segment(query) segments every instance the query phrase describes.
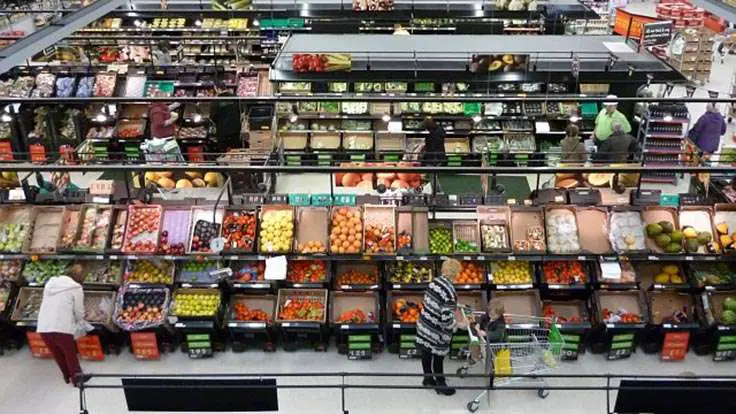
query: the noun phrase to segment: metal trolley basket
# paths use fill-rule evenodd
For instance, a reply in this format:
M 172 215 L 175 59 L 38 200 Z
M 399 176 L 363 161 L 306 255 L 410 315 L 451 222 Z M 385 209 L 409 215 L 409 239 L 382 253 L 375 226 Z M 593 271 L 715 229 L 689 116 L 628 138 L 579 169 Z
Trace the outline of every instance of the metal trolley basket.
M 485 360 L 485 374 L 489 376 L 491 387 L 502 387 L 518 381 L 527 381 L 541 384 L 537 394 L 541 398 L 546 398 L 549 393 L 545 388 L 546 384 L 545 379 L 533 376 L 547 373 L 559 367 L 564 340 L 553 319 L 549 318 L 521 315 L 503 314 L 506 322 L 502 342 L 490 342 L 476 333 L 471 323 L 467 323 L 471 346 L 480 346 L 480 357 Z M 489 399 L 488 390 L 484 390 L 465 405 L 470 412 L 478 411 L 481 398 L 487 394 Z M 470 366 L 474 365 L 473 353 L 469 351 L 467 364 L 458 369 L 457 373 L 461 376 L 467 372 Z M 475 313 L 467 307 L 459 307 L 465 319 L 467 320 Z

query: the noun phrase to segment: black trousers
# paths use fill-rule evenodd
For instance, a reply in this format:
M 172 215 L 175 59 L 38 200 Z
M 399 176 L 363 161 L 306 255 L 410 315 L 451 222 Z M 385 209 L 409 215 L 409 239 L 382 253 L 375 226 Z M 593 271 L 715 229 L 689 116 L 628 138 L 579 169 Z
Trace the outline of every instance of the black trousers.
M 444 374 L 443 366 L 444 356 L 433 354 L 428 350 L 422 348 L 422 366 L 424 374 L 432 375 L 435 381 L 439 385 L 446 385 Z M 424 377 L 427 378 L 433 378 L 431 377 Z

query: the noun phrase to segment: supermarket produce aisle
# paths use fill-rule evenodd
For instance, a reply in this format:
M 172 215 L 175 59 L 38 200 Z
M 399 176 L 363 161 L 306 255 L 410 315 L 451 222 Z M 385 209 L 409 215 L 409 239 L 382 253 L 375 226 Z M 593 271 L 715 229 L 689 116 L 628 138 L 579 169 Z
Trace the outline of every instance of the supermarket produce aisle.
M 241 354 L 229 352 L 217 354 L 215 358 L 195 361 L 180 353 L 166 355 L 158 362 L 137 362 L 129 353 L 108 357 L 105 362 L 83 364 L 86 371 L 100 373 L 158 374 L 167 373 L 251 373 L 296 372 L 300 373 L 321 372 L 393 372 L 400 373 L 421 372 L 419 360 L 400 360 L 396 355 L 383 353 L 371 361 L 360 362 L 350 361 L 335 352 L 334 347 L 326 353 L 304 352 L 287 353 L 280 350 L 274 353 L 250 352 Z M 63 383 L 52 361 L 32 358 L 26 348 L 0 358 L 4 373 L 0 378 L 0 412 L 17 414 L 56 413 L 76 412 L 78 405 L 78 391 Z M 348 390 L 346 395 L 349 413 L 400 413 L 405 414 L 466 413 L 465 404 L 475 396 L 476 391 L 460 390 L 454 397 L 444 397 L 427 390 Z M 734 363 L 713 363 L 709 357 L 698 357 L 691 353 L 683 363 L 663 363 L 657 357 L 639 352 L 627 360 L 607 361 L 601 355 L 584 355 L 579 361 L 564 363 L 558 372 L 562 374 L 613 374 L 676 375 L 687 371 L 700 375 L 733 375 Z M 478 412 L 513 413 L 544 412 L 548 414 L 563 413 L 605 413 L 606 397 L 603 391 L 586 391 L 570 392 L 552 391 L 547 399 L 542 400 L 532 391 L 500 391 L 492 393 L 490 409 L 484 400 Z M 279 405 L 281 413 L 324 414 L 340 412 L 340 390 L 313 389 L 279 390 Z M 90 390 L 87 395 L 89 414 L 111 414 L 128 413 L 121 390 Z M 417 379 L 368 378 L 359 380 L 361 384 L 419 384 Z M 337 383 L 339 379 L 307 378 L 280 380 L 280 384 L 304 384 Z M 605 385 L 603 381 L 597 382 L 567 379 L 550 381 L 550 385 Z M 451 379 L 450 384 L 480 384 L 480 380 Z M 446 372 L 454 372 L 459 365 L 453 361 L 447 361 Z

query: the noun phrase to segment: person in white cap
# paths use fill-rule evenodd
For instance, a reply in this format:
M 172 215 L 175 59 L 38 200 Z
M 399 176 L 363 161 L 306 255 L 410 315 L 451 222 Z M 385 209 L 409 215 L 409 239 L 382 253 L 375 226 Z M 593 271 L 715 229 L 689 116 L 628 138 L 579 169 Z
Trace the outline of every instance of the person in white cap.
M 631 132 L 631 126 L 628 120 L 624 114 L 617 110 L 617 96 L 613 95 L 608 95 L 605 99 L 609 99 L 603 103 L 604 107 L 600 112 L 596 118 L 593 136 L 595 140 L 596 146 L 600 146 L 601 143 L 606 140 L 612 135 L 614 123 L 620 123 L 622 128 L 623 132 L 627 134 Z

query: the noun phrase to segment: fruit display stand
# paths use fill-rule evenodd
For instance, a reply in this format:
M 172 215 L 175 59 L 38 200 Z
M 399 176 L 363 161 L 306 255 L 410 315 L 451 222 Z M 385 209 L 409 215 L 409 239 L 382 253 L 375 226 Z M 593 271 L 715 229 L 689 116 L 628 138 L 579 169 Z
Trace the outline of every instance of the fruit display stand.
M 429 222 L 429 253 L 433 255 L 451 255 L 453 251 L 453 247 L 452 240 L 453 236 L 452 231 L 452 222 L 448 220 L 434 220 Z
M 249 348 L 260 348 L 268 352 L 274 352 L 277 334 L 274 324 L 274 314 L 277 299 L 276 295 L 235 294 L 230 297 L 230 304 L 226 316 L 226 321 L 233 352 L 242 352 Z
M 81 217 L 81 209 L 77 206 L 66 206 L 63 213 L 59 239 L 57 251 L 62 252 L 68 252 L 74 250 L 76 234 Z
M 31 225 L 28 231 L 28 235 L 24 244 L 23 251 L 28 254 L 52 254 L 56 252 L 57 247 L 59 240 L 64 207 L 33 207 L 31 214 Z
M 30 229 L 31 208 L 27 206 L 11 205 L 13 206 L 4 206 L 0 207 L 0 241 L 0 252 L 9 253 L 20 253 L 24 245 L 28 233 Z
M 80 217 L 77 228 L 73 230 L 75 235 L 73 245 L 73 250 L 76 251 L 90 253 L 103 253 L 110 238 L 110 234 L 112 222 L 113 208 L 93 204 L 88 205 L 83 205 L 80 210 Z
M 232 275 L 228 279 L 228 283 L 235 291 L 262 292 L 276 292 L 276 281 L 265 280 L 265 261 L 261 260 L 245 261 L 247 260 L 237 261 L 234 260 L 230 262 L 230 267 L 232 271 Z
M 534 277 L 534 264 L 527 261 L 522 261 L 494 261 L 490 262 L 489 267 L 488 282 L 491 289 L 498 290 L 510 290 L 529 289 L 533 287 L 535 282 Z
M 543 254 L 546 252 L 544 212 L 542 208 L 538 207 L 515 206 L 511 208 L 510 219 L 511 226 L 510 237 L 513 252 L 519 254 Z
M 327 326 L 327 311 L 328 289 L 279 289 L 275 322 L 279 327 L 285 351 L 292 351 L 302 348 L 310 348 L 320 351 L 326 351 L 329 344 L 329 330 Z
M 66 269 L 70 262 L 66 260 L 42 259 L 40 260 L 30 261 L 25 264 L 22 273 L 22 279 L 30 286 L 43 286 L 50 278 L 61 275 L 66 273 Z
M 342 292 L 330 292 L 330 317 L 329 321 L 334 333 L 339 354 L 347 354 L 348 359 L 354 360 L 361 359 L 371 359 L 373 354 L 382 351 L 380 323 L 381 319 L 380 310 L 380 298 L 378 292 Z
M 23 340 L 23 330 L 16 327 L 10 319 L 10 315 L 13 311 L 13 307 L 19 289 L 15 284 L 9 281 L 0 282 L 0 357 L 4 354 L 5 350 L 18 349 L 22 346 Z
M 286 280 L 282 283 L 285 287 L 296 288 L 321 288 L 328 287 L 330 282 L 330 262 L 326 260 L 319 260 L 306 259 L 302 260 L 288 260 Z
M 222 236 L 225 240 L 223 252 L 232 254 L 243 253 L 251 253 L 255 251 L 256 242 L 257 220 L 257 209 L 244 207 L 230 207 L 225 210 L 225 214 L 223 219 Z
M 370 205 L 366 204 L 364 207 L 364 215 L 363 252 L 368 255 L 391 255 L 396 253 L 396 214 L 395 207 L 391 206 Z
M 405 291 L 394 290 L 386 292 L 386 303 L 387 307 L 386 314 L 386 324 L 385 329 L 386 345 L 391 353 L 398 353 L 400 358 L 417 358 L 421 356 L 420 351 L 416 347 L 415 341 L 416 337 L 416 325 L 423 306 L 423 293 L 415 291 Z
M 542 311 L 545 318 L 553 318 L 558 328 L 564 337 L 565 342 L 563 345 L 561 359 L 571 361 L 577 360 L 579 355 L 585 352 L 585 345 L 587 341 L 587 337 L 592 325 L 590 313 L 585 300 L 574 299 L 570 300 L 544 300 Z
M 222 333 L 221 327 L 223 319 L 223 306 L 220 289 L 192 288 L 177 288 L 174 292 L 171 300 L 168 321 L 172 323 L 177 333 L 177 341 L 181 347 L 181 351 L 187 353 L 192 359 L 211 357 L 215 351 L 225 351 L 225 338 Z
M 127 207 L 123 206 L 113 206 L 112 209 L 111 229 L 108 244 L 105 249 L 107 253 L 115 253 L 120 252 L 123 246 L 124 236 L 126 231 L 128 212 Z
M 336 206 L 331 209 L 331 214 L 330 237 L 329 236 L 330 245 L 329 252 L 334 255 L 337 254 L 357 254 L 361 252 L 363 244 L 363 235 L 364 231 L 363 227 L 362 210 L 358 207 Z M 351 234 L 354 239 L 352 243 L 348 241 Z
M 688 273 L 690 276 L 690 282 L 693 287 L 699 289 L 703 289 L 707 291 L 711 291 L 730 290 L 734 288 L 734 282 L 736 282 L 736 271 L 733 264 L 728 262 L 721 261 L 716 263 L 710 262 L 694 262 L 688 264 Z
M 695 300 L 689 292 L 680 292 L 673 290 L 653 290 L 646 293 L 649 313 L 648 322 L 642 336 L 642 348 L 646 354 L 661 353 L 661 359 L 665 361 L 684 360 L 689 347 L 690 337 L 699 326 L 696 314 Z
M 128 333 L 130 349 L 137 359 L 158 359 L 161 353 L 174 351 L 176 335 L 167 318 L 170 304 L 170 291 L 167 287 L 155 286 L 144 287 L 133 285 L 128 285 L 120 288 L 116 297 L 115 310 L 113 316 L 113 322 L 124 331 Z
M 327 253 L 327 249 L 329 233 L 328 231 L 329 215 L 329 211 L 327 207 L 300 206 L 296 208 L 296 230 L 294 252 L 301 254 L 310 254 L 314 255 Z M 346 241 L 352 244 L 356 241 L 355 235 L 347 234 Z
M 87 353 L 89 358 L 95 360 L 103 358 L 105 356 L 99 355 L 99 351 L 105 354 L 119 354 L 124 342 L 124 337 L 120 334 L 120 330 L 112 321 L 115 304 L 115 300 L 116 292 L 92 290 L 86 288 L 84 291 L 84 306 L 85 312 L 84 319 L 90 323 L 95 329 L 87 332 L 87 336 L 95 336 L 98 338 L 92 343 L 100 343 L 100 348 L 95 352 L 94 348 L 91 353 Z
M 158 253 L 168 255 L 185 255 L 189 240 L 190 226 L 192 221 L 191 214 L 191 207 L 184 205 L 179 206 L 175 205 L 168 205 L 163 208 L 163 212 L 161 230 L 159 238 Z
M 392 261 L 385 263 L 386 288 L 390 290 L 424 290 L 434 277 L 435 269 L 435 263 L 431 261 L 421 260 L 411 261 L 408 260 Z
M 697 297 L 700 323 L 707 331 L 695 336 L 693 340 L 693 345 L 700 356 L 709 352 L 713 353 L 713 361 L 731 361 L 736 360 L 736 291 L 730 291 L 707 291 L 700 293 Z
M 581 290 L 585 291 L 592 287 L 592 277 L 594 272 L 591 268 L 589 263 L 582 261 L 569 260 L 565 261 L 546 261 L 540 264 L 539 268 L 540 270 L 540 286 L 549 291 L 577 291 Z
M 477 213 L 480 229 L 480 233 L 482 245 L 482 251 L 485 253 L 507 253 L 511 251 L 509 236 L 510 211 L 507 206 L 477 206 Z
M 398 233 L 397 240 L 397 254 L 402 255 L 420 255 L 429 253 L 429 233 L 428 208 L 415 206 L 400 206 L 397 210 L 397 229 Z
M 33 287 L 21 287 L 18 293 L 11 313 L 10 320 L 14 322 L 15 326 L 28 330 L 34 331 L 37 325 L 37 319 L 43 297 L 43 288 Z
M 646 301 L 643 292 L 636 290 L 625 290 L 621 291 L 598 291 L 593 293 L 590 298 L 590 306 L 596 315 L 595 326 L 591 333 L 591 350 L 595 353 L 607 353 L 607 359 L 612 360 L 627 358 L 633 353 L 640 339 L 640 333 L 648 321 L 648 314 Z
M 148 205 L 144 206 L 128 206 L 128 217 L 122 250 L 124 253 L 131 254 L 146 253 L 151 254 L 156 253 L 159 239 L 159 233 L 161 225 L 162 207 L 155 205 Z
M 218 260 L 198 260 L 194 261 L 182 261 L 176 266 L 178 270 L 176 280 L 182 287 L 205 287 L 213 289 L 218 288 L 221 277 L 221 270 L 223 266 L 222 262 Z
M 220 237 L 224 212 L 224 209 L 206 206 L 192 208 L 191 218 L 190 233 L 188 241 L 187 254 L 212 254 L 211 241 Z
M 333 289 L 341 291 L 379 291 L 382 285 L 381 280 L 381 274 L 379 268 L 379 263 L 374 261 L 369 262 L 357 261 L 339 261 L 334 264 L 335 268 L 333 282 Z
M 691 288 L 685 269 L 679 262 L 663 261 L 659 263 L 653 262 L 646 262 L 633 264 L 635 271 L 638 276 L 642 290 L 672 290 L 689 292 Z
M 454 278 L 453 283 L 457 291 L 480 290 L 486 286 L 488 274 L 486 262 L 473 260 L 461 260 L 461 272 Z
M 115 260 L 74 260 L 71 265 L 80 264 L 82 267 L 82 272 L 86 274 L 83 286 L 87 288 L 114 290 L 121 285 L 122 281 L 123 261 Z
M 514 320 L 513 315 L 542 317 L 542 308 L 540 295 L 538 290 L 534 289 L 519 291 L 495 291 L 491 292 L 491 301 L 498 301 L 503 305 L 506 325 L 508 327 L 513 327 L 517 322 Z
M 148 259 L 129 259 L 126 263 L 123 279 L 126 284 L 139 285 L 173 285 L 175 278 L 175 266 L 173 261 L 162 258 L 150 258 Z
M 284 205 L 265 205 L 260 209 L 259 232 L 259 247 L 258 251 L 262 253 L 288 253 L 292 251 L 294 236 L 294 210 L 292 206 Z

